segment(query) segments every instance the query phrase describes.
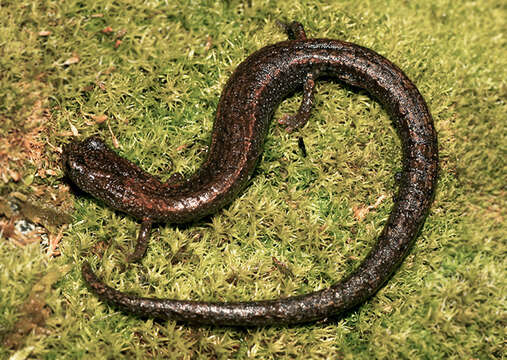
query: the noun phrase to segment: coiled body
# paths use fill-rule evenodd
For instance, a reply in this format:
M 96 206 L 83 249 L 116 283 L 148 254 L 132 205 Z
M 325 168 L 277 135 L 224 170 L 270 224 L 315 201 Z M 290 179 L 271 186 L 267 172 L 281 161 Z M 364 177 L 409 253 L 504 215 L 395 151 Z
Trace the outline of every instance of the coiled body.
M 93 290 L 103 299 L 133 313 L 198 324 L 255 325 L 301 323 L 336 315 L 361 303 L 374 294 L 390 276 L 407 254 L 423 223 L 432 201 L 436 185 L 438 166 L 437 140 L 431 115 L 424 100 L 415 86 L 400 69 L 379 54 L 358 45 L 331 39 L 306 39 L 302 28 L 298 38 L 263 47 L 240 64 L 225 86 L 216 113 L 208 155 L 201 168 L 191 178 L 175 183 L 164 184 L 105 147 L 99 139 L 93 138 L 69 145 L 64 152 L 65 170 L 71 180 L 84 190 L 101 199 L 110 206 L 130 214 L 144 222 L 165 222 L 174 223 L 191 221 L 214 212 L 232 200 L 245 185 L 257 163 L 274 110 L 284 98 L 299 88 L 304 87 L 303 103 L 296 117 L 304 120 L 295 126 L 301 126 L 307 120 L 312 103 L 313 84 L 319 77 L 330 76 L 349 84 L 366 90 L 381 102 L 392 117 L 402 142 L 404 165 L 398 192 L 391 214 L 375 245 L 358 268 L 350 275 L 327 289 L 305 295 L 274 300 L 228 303 L 216 303 L 180 300 L 143 298 L 122 293 L 104 284 L 95 276 L 87 262 L 83 267 L 84 278 Z

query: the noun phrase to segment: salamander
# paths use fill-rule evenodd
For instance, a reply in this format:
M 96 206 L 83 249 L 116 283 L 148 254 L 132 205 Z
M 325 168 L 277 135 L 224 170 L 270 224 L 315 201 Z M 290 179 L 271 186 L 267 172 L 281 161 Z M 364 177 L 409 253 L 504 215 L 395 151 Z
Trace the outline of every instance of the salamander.
M 387 281 L 408 253 L 423 224 L 433 199 L 437 182 L 438 168 L 437 136 L 428 106 L 413 82 L 393 63 L 370 49 L 344 41 L 321 38 L 308 39 L 301 23 L 282 24 L 290 39 L 260 49 L 249 56 L 236 69 L 225 85 L 216 112 L 209 149 L 203 163 L 195 173 L 186 179 L 172 179 L 164 183 L 115 153 L 98 137 L 72 142 L 65 147 L 62 158 L 65 173 L 78 187 L 112 207 L 139 219 L 142 223 L 136 248 L 129 260 L 138 261 L 146 251 L 152 223 L 181 223 L 193 221 L 215 212 L 233 200 L 251 177 L 263 149 L 264 140 L 275 109 L 282 100 L 299 89 L 303 89 L 302 103 L 296 114 L 279 119 L 290 131 L 301 128 L 309 119 L 313 103 L 315 82 L 323 77 L 331 77 L 350 85 L 364 89 L 383 105 L 392 118 L 402 144 L 403 168 L 390 215 L 375 244 L 359 266 L 349 275 L 325 289 L 302 295 L 270 300 L 231 302 L 210 302 L 140 297 L 121 292 L 106 285 L 96 276 L 88 262 L 83 263 L 82 274 L 89 287 L 102 299 L 128 312 L 140 315 L 189 323 L 237 326 L 256 326 L 303 323 L 336 316 L 366 301 Z

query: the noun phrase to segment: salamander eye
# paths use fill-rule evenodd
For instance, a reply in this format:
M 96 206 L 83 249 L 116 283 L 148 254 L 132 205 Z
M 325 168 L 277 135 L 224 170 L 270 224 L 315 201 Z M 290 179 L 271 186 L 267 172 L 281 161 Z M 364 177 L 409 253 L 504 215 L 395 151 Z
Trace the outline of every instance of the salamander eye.
M 103 150 L 107 149 L 107 146 L 101 138 L 97 136 L 92 136 L 82 141 L 82 146 L 91 150 Z
M 74 160 L 72 156 L 65 156 L 64 159 L 64 172 L 68 175 L 80 170 L 82 167 Z

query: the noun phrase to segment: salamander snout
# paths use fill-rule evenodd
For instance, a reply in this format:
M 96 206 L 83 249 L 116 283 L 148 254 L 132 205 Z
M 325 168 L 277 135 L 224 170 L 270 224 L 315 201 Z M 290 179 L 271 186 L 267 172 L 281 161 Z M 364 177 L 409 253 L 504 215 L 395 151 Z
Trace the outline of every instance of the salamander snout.
M 93 136 L 81 141 L 74 141 L 64 146 L 62 156 L 62 164 L 66 176 L 79 185 L 92 173 L 99 171 L 105 171 L 110 167 L 112 162 L 105 159 L 104 154 L 107 154 L 108 147 L 98 136 Z
M 75 156 L 74 157 L 78 143 L 74 142 L 70 142 L 72 143 L 67 144 L 63 147 L 62 158 L 62 163 L 64 171 L 67 176 L 69 176 L 72 169 L 76 167 Z

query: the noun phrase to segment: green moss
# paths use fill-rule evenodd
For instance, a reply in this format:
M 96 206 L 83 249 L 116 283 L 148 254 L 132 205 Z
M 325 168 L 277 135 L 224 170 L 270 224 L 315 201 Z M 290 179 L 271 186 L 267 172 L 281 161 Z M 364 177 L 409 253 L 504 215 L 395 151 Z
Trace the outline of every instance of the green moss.
M 19 248 L 0 238 L 0 335 L 10 334 L 21 315 L 18 311 L 41 275 L 57 266 L 74 266 L 54 286 L 46 301 L 51 311 L 43 330 L 30 333 L 17 351 L 0 346 L 0 357 L 6 358 L 23 349 L 35 358 L 359 358 L 485 359 L 502 358 L 505 320 L 505 123 L 507 88 L 506 10 L 502 1 L 458 2 L 440 0 L 400 2 L 390 1 L 290 2 L 252 1 L 252 8 L 246 2 L 178 1 L 18 1 L 0 1 L 0 133 L 7 134 L 22 127 L 35 101 L 30 95 L 36 87 L 38 97 L 46 99 L 50 115 L 44 132 L 46 164 L 27 162 L 20 170 L 23 176 L 33 176 L 39 166 L 52 166 L 58 173 L 43 179 L 35 175 L 34 184 L 52 186 L 59 183 L 58 154 L 54 147 L 66 143 L 72 125 L 82 137 L 98 132 L 112 144 L 111 131 L 118 140 L 120 153 L 165 180 L 173 173 L 192 174 L 203 159 L 221 89 L 235 67 L 254 50 L 286 38 L 275 25 L 275 19 L 300 20 L 310 36 L 340 38 L 372 48 L 395 62 L 417 83 L 434 116 L 440 144 L 441 171 L 437 197 L 420 237 L 399 271 L 376 296 L 358 309 L 328 323 L 258 329 L 199 328 L 143 319 L 122 313 L 102 303 L 85 287 L 79 272 L 83 258 L 100 265 L 100 275 L 115 288 L 151 296 L 212 300 L 264 299 L 299 294 L 325 287 L 353 269 L 369 250 L 389 213 L 393 200 L 385 200 L 360 223 L 353 216 L 352 207 L 372 205 L 383 194 L 390 199 L 395 189 L 394 174 L 400 170 L 400 143 L 383 108 L 365 93 L 352 92 L 333 83 L 319 83 L 312 120 L 301 132 L 310 156 L 301 158 L 296 137 L 273 124 L 266 142 L 264 156 L 249 186 L 232 204 L 210 218 L 185 227 L 158 226 L 142 264 L 124 267 L 125 253 L 131 252 L 139 225 L 135 221 L 88 197 L 76 197 L 74 218 L 61 243 L 62 256 L 48 261 L 37 245 Z M 299 95 L 284 101 L 274 117 L 297 110 Z M 29 185 L 2 184 L 0 193 L 31 190 Z M 275 267 L 272 257 L 287 265 L 293 277 Z M 105 113 L 107 120 L 99 125 L 92 119 Z M 95 255 L 101 243 L 105 249 L 102 260 Z M 78 56 L 79 62 L 65 66 L 66 60 Z M 44 30 L 52 32 L 48 37 L 38 34 Z M 109 25 L 113 33 L 102 32 Z

